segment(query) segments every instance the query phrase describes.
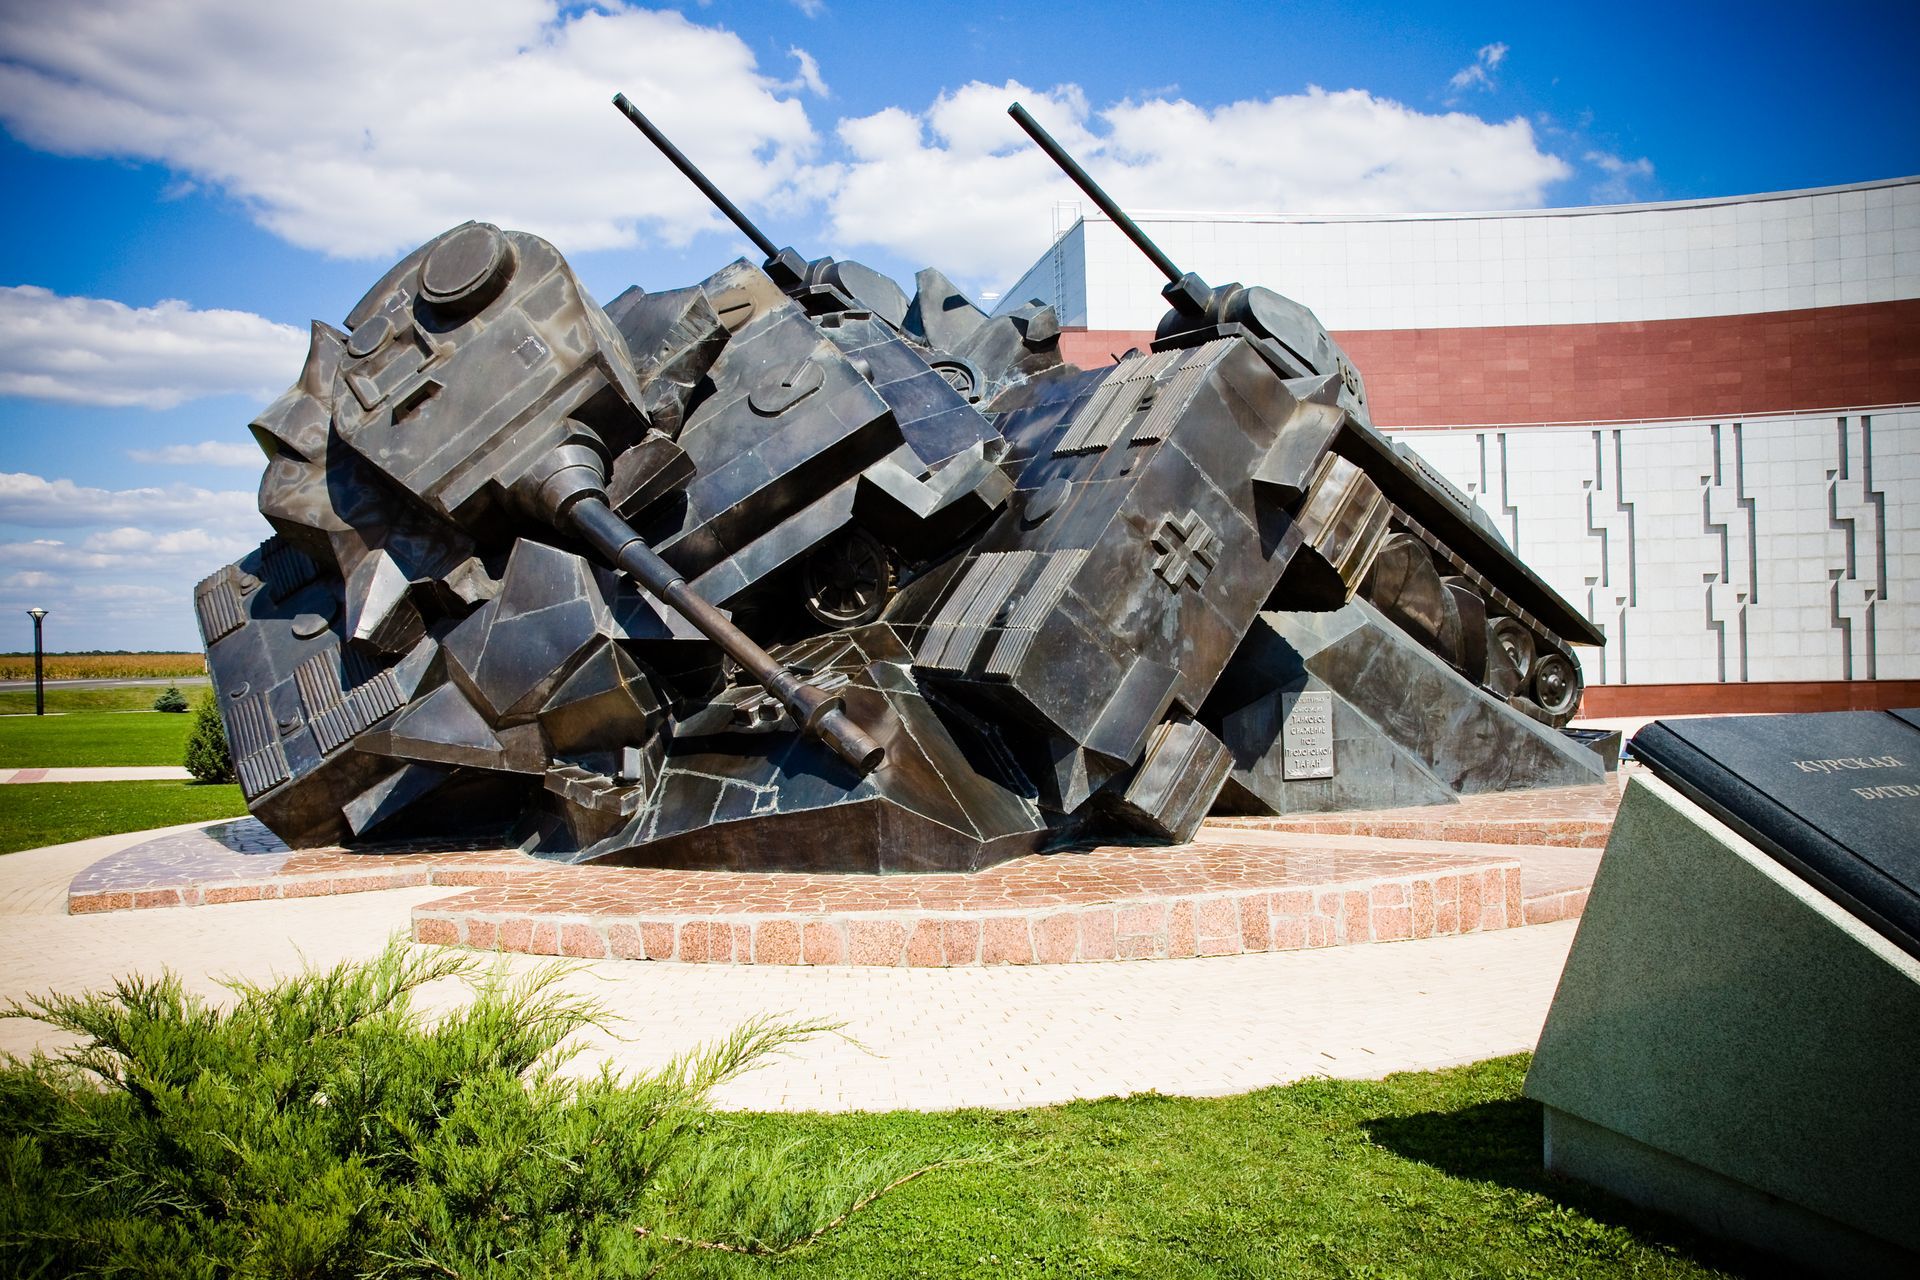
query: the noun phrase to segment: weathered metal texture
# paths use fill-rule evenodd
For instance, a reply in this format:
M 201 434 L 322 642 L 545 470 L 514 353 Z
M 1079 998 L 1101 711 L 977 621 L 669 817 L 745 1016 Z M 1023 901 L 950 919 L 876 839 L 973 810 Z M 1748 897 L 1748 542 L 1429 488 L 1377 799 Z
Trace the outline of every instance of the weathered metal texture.
M 551 244 L 470 222 L 403 258 L 337 328 L 317 323 L 300 378 L 251 425 L 268 458 L 259 502 L 277 537 L 201 583 L 194 602 L 248 805 L 291 844 L 487 828 L 555 861 L 878 872 L 965 869 L 1082 838 L 1184 840 L 1214 807 L 1263 811 L 1442 801 L 1464 791 L 1584 780 L 1592 753 L 1558 733 L 1579 693 L 1567 646 L 1597 633 L 1508 552 L 1463 498 L 1397 451 L 1365 421 L 1364 386 L 1309 311 L 1270 292 L 1170 276 L 1172 311 L 1153 350 L 1092 371 L 1060 362 L 1058 316 L 1037 302 L 989 318 L 936 270 L 921 272 L 912 297 L 869 268 L 774 248 L 683 289 L 626 292 L 602 311 Z

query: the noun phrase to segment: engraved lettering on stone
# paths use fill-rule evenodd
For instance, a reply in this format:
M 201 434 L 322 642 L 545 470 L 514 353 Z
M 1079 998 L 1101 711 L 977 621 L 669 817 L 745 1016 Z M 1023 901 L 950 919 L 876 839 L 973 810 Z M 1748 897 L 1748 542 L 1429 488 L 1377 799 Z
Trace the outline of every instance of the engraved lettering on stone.
M 1858 757 L 1792 761 L 1799 771 L 1824 774 L 1842 770 L 1903 767 L 1903 762 L 1892 756 L 1862 758 Z
M 1332 710 L 1332 694 L 1325 691 L 1310 691 L 1283 695 L 1282 745 L 1283 749 L 1283 777 L 1288 780 L 1332 777 L 1334 773 Z
M 1884 786 L 1852 788 L 1855 794 L 1867 800 L 1875 800 L 1887 798 L 1920 798 L 1920 787 L 1903 784 L 1893 784 Z

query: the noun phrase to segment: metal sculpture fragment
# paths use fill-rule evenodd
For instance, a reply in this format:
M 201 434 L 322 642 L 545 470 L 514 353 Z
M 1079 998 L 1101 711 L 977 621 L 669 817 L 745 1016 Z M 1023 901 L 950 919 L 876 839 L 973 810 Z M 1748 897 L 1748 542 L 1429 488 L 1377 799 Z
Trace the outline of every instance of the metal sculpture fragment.
M 625 292 L 602 309 L 547 241 L 477 222 L 451 229 L 393 266 L 336 329 L 316 322 L 302 375 L 251 427 L 268 458 L 259 503 L 276 536 L 198 585 L 195 603 L 242 787 L 253 813 L 294 846 L 433 833 L 498 834 L 553 861 L 869 872 L 967 869 L 1088 837 L 1187 840 L 1210 811 L 1269 813 L 1449 801 L 1460 793 L 1597 780 L 1601 759 L 1560 730 L 1579 704 L 1580 675 L 1569 645 L 1601 643 L 1600 632 L 1521 563 L 1476 506 L 1369 424 L 1363 380 L 1309 310 L 1262 287 L 1210 286 L 1170 262 L 1017 105 L 1011 113 L 1167 275 L 1170 308 L 1150 349 L 1088 371 L 1063 362 L 1055 310 L 1035 301 L 989 316 L 936 271 L 921 271 L 912 296 L 872 269 L 776 247 L 622 97 L 615 102 L 763 251 L 682 290 Z

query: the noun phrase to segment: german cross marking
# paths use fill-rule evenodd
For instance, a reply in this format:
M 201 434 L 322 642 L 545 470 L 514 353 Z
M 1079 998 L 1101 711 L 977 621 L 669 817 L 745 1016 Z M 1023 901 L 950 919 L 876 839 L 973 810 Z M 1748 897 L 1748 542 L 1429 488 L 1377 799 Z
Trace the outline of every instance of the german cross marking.
M 1217 562 L 1219 539 L 1196 512 L 1190 509 L 1182 519 L 1167 518 L 1150 542 L 1158 554 L 1154 566 L 1155 573 L 1177 592 L 1184 585 L 1200 590 Z

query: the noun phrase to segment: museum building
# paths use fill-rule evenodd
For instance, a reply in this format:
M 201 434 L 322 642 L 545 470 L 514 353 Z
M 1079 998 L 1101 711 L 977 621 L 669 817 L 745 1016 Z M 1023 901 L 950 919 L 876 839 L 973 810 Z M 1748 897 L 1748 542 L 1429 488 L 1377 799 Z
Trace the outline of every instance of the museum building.
M 1587 716 L 1920 706 L 1920 176 L 1839 187 L 1669 203 L 1485 213 L 1350 216 L 1133 210 L 1137 223 L 1177 264 L 1212 283 L 1264 284 L 1313 308 L 1362 374 L 1373 419 L 1484 506 L 1523 559 L 1608 634 L 1604 649 L 1584 650 Z M 1038 298 L 1058 308 L 1066 358 L 1092 368 L 1148 343 L 1165 307 L 1159 274 L 1101 213 L 1064 204 L 1050 250 L 1004 295 L 1003 308 Z

